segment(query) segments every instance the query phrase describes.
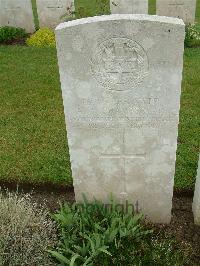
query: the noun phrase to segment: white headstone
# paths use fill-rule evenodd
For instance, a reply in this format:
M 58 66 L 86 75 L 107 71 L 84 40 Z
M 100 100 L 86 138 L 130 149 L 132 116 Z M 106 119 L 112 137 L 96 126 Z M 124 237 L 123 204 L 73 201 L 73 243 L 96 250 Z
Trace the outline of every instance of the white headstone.
M 195 191 L 194 195 L 193 206 L 194 220 L 195 224 L 200 225 L 200 159 L 199 157 L 199 162 L 198 166 L 196 182 Z
M 169 222 L 171 217 L 172 200 L 176 154 L 183 60 L 184 40 L 185 27 L 183 22 L 179 19 L 145 15 L 112 15 L 76 20 L 61 24 L 56 29 L 57 48 L 68 137 L 76 200 L 81 201 L 83 192 L 89 199 L 96 198 L 107 202 L 111 192 L 120 202 L 128 201 L 138 205 L 139 209 L 155 222 Z
M 195 19 L 196 4 L 196 0 L 157 0 L 156 3 L 157 15 L 164 16 L 175 17 L 183 19 L 184 22 L 187 23 L 194 23 Z
M 110 5 L 111 13 L 114 14 L 148 14 L 148 0 L 110 0 Z
M 68 9 L 69 7 L 72 11 L 74 7 L 74 0 L 36 0 L 37 5 L 37 9 L 39 22 L 40 28 L 47 27 L 54 29 L 57 25 L 64 21 L 66 19 L 62 16 L 65 15 L 68 13 Z
M 34 20 L 32 7 L 31 0 L 0 0 L 0 26 L 8 26 L 19 27 L 23 28 L 29 33 L 31 33 L 35 31 Z

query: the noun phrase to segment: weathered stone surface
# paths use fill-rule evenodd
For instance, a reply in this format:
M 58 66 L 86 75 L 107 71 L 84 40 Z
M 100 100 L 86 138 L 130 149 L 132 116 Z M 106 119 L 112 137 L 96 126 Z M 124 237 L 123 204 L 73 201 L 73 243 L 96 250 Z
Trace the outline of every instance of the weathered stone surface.
M 111 13 L 114 14 L 148 14 L 148 0 L 110 0 L 110 5 Z
M 28 33 L 34 32 L 35 30 L 33 13 L 32 8 L 31 0 L 0 0 L 0 26 L 11 26 L 24 28 Z
M 182 20 L 172 18 L 144 15 L 112 15 L 77 20 L 59 25 L 56 29 L 57 48 L 64 106 L 75 191 L 77 201 L 81 201 L 83 192 L 91 199 L 95 197 L 106 202 L 111 192 L 121 202 L 128 200 L 134 204 L 138 203 L 138 208 L 155 222 L 169 222 L 171 217 L 172 200 L 176 154 L 178 125 L 183 61 L 184 37 L 185 29 Z
M 49 27 L 54 29 L 58 24 L 64 21 L 63 14 L 64 16 L 67 12 L 67 8 L 69 8 L 73 9 L 74 7 L 74 0 L 36 0 L 37 6 L 38 16 L 39 20 L 39 24 L 41 28 L 45 27 Z
M 200 159 L 199 157 L 199 162 L 198 166 L 196 182 L 195 191 L 194 195 L 193 206 L 194 220 L 195 224 L 200 225 Z
M 196 4 L 196 0 L 157 0 L 156 3 L 157 15 L 164 16 L 175 17 L 183 19 L 184 22 L 187 23 L 194 23 L 195 19 Z

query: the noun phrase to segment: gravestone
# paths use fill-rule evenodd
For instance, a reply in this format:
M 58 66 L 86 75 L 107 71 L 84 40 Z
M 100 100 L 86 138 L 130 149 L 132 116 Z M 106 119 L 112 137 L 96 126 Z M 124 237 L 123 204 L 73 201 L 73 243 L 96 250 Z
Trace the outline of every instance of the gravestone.
M 0 0 L 0 26 L 8 26 L 19 27 L 23 28 L 29 33 L 31 33 L 35 31 L 34 20 L 32 8 L 31 0 Z
M 196 0 L 158 0 L 156 1 L 157 15 L 164 16 L 175 17 L 183 19 L 184 22 L 188 24 L 189 23 L 194 23 L 195 19 L 196 4 Z
M 81 202 L 83 192 L 91 201 L 94 197 L 107 203 L 111 192 L 120 203 L 128 201 L 135 205 L 154 222 L 170 222 L 175 168 L 181 87 L 185 28 L 183 23 L 180 19 L 145 15 L 126 15 L 122 14 L 81 19 L 61 24 L 56 29 L 57 49 L 64 106 L 76 200 Z
M 112 14 L 148 14 L 148 0 L 110 0 L 110 9 Z
M 57 25 L 65 20 L 66 19 L 62 16 L 64 15 L 70 12 L 69 11 L 68 9 L 74 10 L 74 5 L 73 0 L 36 0 L 37 5 L 37 9 L 39 22 L 40 28 L 47 27 L 54 29 Z
M 193 204 L 193 206 L 194 220 L 195 224 L 200 225 L 200 159 L 199 157 L 199 162 L 198 166 L 196 182 L 195 189 Z

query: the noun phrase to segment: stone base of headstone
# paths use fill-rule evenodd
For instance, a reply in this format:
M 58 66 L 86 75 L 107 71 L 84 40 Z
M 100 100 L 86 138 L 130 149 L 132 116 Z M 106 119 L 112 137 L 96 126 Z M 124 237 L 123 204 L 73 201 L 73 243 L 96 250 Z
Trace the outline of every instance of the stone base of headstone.
M 199 162 L 198 166 L 196 182 L 194 196 L 193 204 L 193 208 L 194 220 L 195 224 L 200 225 L 200 160 L 199 158 Z

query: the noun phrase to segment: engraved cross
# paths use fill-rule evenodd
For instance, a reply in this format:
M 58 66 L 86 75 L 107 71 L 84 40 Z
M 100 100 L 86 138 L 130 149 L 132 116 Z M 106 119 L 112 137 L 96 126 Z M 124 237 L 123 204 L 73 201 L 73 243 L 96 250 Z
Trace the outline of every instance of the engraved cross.
M 120 176 L 123 181 L 123 190 L 120 194 L 122 198 L 124 201 L 126 200 L 128 195 L 127 193 L 126 170 L 125 171 L 126 165 L 126 160 L 129 159 L 139 159 L 144 160 L 146 157 L 146 153 L 141 154 L 133 153 L 126 153 L 125 138 L 125 129 L 123 129 L 122 136 L 121 152 L 117 154 L 113 153 L 111 153 L 101 154 L 101 157 L 99 158 L 115 159 L 115 158 L 120 160 L 121 169 L 120 174 Z

